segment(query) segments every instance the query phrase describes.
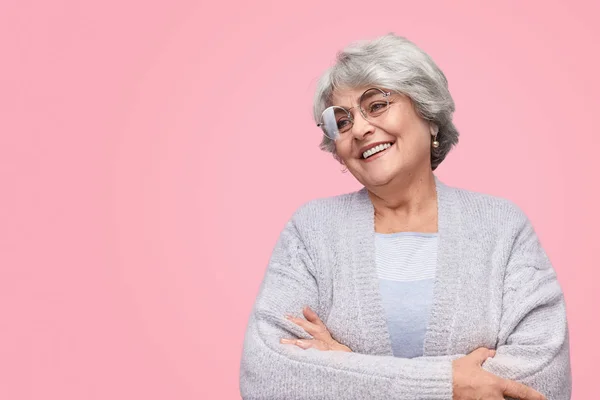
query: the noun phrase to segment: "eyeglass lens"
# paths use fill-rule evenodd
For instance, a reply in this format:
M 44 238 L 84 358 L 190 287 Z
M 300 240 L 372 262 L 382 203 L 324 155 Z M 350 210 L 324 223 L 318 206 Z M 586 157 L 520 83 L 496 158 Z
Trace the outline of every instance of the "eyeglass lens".
M 354 118 L 348 109 L 338 106 L 331 106 L 324 110 L 322 114 L 320 126 L 327 137 L 333 140 L 335 140 L 352 128 L 354 122 Z M 389 107 L 389 93 L 377 88 L 371 88 L 364 92 L 361 97 L 359 103 L 360 111 L 364 118 L 370 121 L 372 121 L 386 112 Z

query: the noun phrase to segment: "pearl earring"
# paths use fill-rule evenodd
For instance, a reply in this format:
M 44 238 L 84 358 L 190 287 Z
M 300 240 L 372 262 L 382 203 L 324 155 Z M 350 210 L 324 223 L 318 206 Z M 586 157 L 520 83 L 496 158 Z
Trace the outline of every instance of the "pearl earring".
M 431 130 L 432 136 L 435 135 L 434 139 L 432 143 L 432 147 L 434 148 L 438 148 L 439 147 L 439 143 L 437 140 L 437 136 L 439 129 L 439 128 L 437 125 L 433 124 L 431 126 Z

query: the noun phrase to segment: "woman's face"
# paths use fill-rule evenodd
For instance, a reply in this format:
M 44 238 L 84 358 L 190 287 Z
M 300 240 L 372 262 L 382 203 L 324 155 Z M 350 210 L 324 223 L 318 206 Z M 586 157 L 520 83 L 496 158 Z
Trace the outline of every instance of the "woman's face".
M 332 99 L 333 105 L 341 106 L 347 109 L 354 107 L 351 111 L 354 121 L 352 128 L 335 141 L 336 151 L 349 171 L 366 187 L 371 187 L 385 185 L 395 177 L 404 175 L 409 176 L 430 167 L 430 155 L 431 137 L 434 132 L 431 125 L 417 114 L 412 102 L 408 96 L 392 92 L 390 99 L 390 106 L 386 113 L 370 121 L 365 120 L 357 106 L 358 99 L 367 88 L 355 88 L 334 91 Z M 393 143 L 390 147 L 365 159 L 363 156 L 364 148 L 382 142 Z

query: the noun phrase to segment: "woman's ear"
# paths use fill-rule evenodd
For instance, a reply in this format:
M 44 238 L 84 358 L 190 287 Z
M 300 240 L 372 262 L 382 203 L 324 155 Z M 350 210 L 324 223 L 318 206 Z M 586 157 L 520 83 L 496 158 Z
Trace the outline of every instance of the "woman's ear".
M 431 136 L 436 136 L 439 130 L 439 128 L 436 124 L 430 123 L 430 128 Z

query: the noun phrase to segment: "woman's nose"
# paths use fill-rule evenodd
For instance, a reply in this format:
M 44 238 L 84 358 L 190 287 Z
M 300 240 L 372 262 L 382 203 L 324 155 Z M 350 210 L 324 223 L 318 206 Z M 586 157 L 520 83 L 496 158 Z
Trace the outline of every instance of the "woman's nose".
M 355 138 L 362 139 L 367 133 L 372 133 L 374 129 L 373 125 L 369 123 L 359 111 L 354 119 L 354 122 L 352 128 L 352 133 Z

